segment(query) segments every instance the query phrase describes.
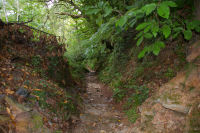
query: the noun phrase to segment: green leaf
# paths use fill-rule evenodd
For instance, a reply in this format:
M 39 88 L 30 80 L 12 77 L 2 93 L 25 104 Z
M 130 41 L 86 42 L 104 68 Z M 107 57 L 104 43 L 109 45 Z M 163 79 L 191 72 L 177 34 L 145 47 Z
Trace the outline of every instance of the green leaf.
M 171 1 L 164 1 L 163 3 L 169 6 L 170 7 L 177 7 L 177 4 L 175 2 Z
M 139 53 L 138 58 L 140 59 L 144 57 L 147 52 L 149 52 L 151 47 L 149 46 L 145 46 L 147 47 L 143 47 L 145 48 Z
M 97 5 L 98 5 L 98 7 L 102 8 L 104 4 L 104 1 L 99 1 Z
M 154 24 L 153 22 L 152 29 L 151 30 L 153 35 L 155 36 L 153 37 L 156 37 L 159 30 L 159 24 L 155 22 Z
M 156 47 L 156 48 L 153 49 L 153 54 L 157 56 L 159 54 L 160 50 L 160 49 Z
M 184 29 L 181 27 L 177 27 L 173 28 L 173 33 L 172 37 L 173 39 L 177 37 Z
M 173 34 L 172 37 L 174 40 L 180 33 L 181 32 L 177 32 Z
M 150 33 L 145 33 L 144 36 L 145 38 L 150 39 L 154 36 Z
M 103 22 L 103 19 L 101 14 L 99 14 L 97 19 L 96 20 L 96 25 L 97 23 L 100 27 Z
M 152 13 L 155 9 L 156 8 L 156 4 L 154 3 L 149 4 L 145 5 L 142 9 L 145 11 L 146 15 L 147 16 Z
M 137 20 L 136 19 L 132 19 L 129 23 L 128 26 L 129 24 L 131 28 L 136 24 Z
M 92 8 L 94 9 L 88 9 L 85 14 L 87 15 L 98 14 L 96 13 L 100 12 L 101 9 L 96 9 Z
M 165 46 L 164 42 L 160 41 L 156 41 L 153 45 L 152 50 L 153 50 L 153 54 L 156 55 L 158 55 L 160 52 L 161 48 L 164 48 Z
M 182 33 L 184 34 L 184 38 L 187 40 L 190 40 L 192 37 L 192 31 L 190 30 L 186 30 Z
M 169 6 L 165 3 L 163 1 L 163 4 L 162 2 L 157 10 L 158 15 L 164 18 L 168 19 L 170 14 L 170 10 Z
M 143 35 L 143 31 L 142 31 L 138 33 L 134 39 L 136 40 L 137 39 Z
M 149 25 L 144 29 L 144 33 L 146 33 L 152 28 L 152 24 Z
M 200 32 L 199 30 L 200 28 L 200 21 L 198 20 L 194 20 L 190 22 L 186 21 L 186 25 L 188 30 L 194 30 L 198 32 Z
M 111 14 L 113 10 L 112 11 L 112 7 L 108 6 L 107 6 L 104 11 L 105 11 L 104 17 L 106 17 Z
M 166 25 L 164 25 L 161 30 L 162 30 L 162 32 L 165 37 L 165 39 L 168 38 L 171 33 L 171 29 L 170 26 Z
M 122 28 L 128 20 L 129 19 L 125 16 L 123 16 L 116 22 L 116 26 L 118 26 Z
M 186 25 L 186 26 L 188 30 L 192 30 L 195 29 L 195 25 L 191 22 L 187 22 Z
M 138 46 L 141 44 L 144 38 L 143 36 L 139 38 L 136 44 Z
M 137 29 L 138 31 L 143 29 L 150 24 L 149 22 L 145 22 L 140 24 L 136 27 L 136 31 Z

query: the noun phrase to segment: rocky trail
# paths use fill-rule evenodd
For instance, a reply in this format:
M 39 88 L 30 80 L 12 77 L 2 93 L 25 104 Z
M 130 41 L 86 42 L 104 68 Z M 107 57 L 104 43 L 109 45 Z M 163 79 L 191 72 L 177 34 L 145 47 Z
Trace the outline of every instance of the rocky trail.
M 83 96 L 84 111 L 80 116 L 80 122 L 71 133 L 129 133 L 131 129 L 129 128 L 131 127 L 125 118 L 124 119 L 123 113 L 115 109 L 115 105 L 112 102 L 112 97 L 108 94 L 110 93 L 108 89 L 100 83 L 98 82 L 97 78 L 93 73 L 89 73 L 86 77 L 86 81 L 87 85 L 86 90 L 87 91 Z

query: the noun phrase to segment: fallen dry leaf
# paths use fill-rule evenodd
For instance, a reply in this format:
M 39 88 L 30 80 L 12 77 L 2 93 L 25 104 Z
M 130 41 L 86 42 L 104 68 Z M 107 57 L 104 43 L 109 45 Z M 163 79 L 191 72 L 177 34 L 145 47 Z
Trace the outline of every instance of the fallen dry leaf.
M 35 91 L 43 91 L 40 89 L 32 89 Z
M 5 90 L 6 94 L 14 94 L 15 92 L 9 89 L 7 89 Z
M 37 98 L 38 101 L 40 98 L 39 96 L 33 95 L 33 96 Z
M 24 88 L 28 89 L 28 86 L 26 85 L 24 85 Z
M 16 119 L 15 118 L 12 114 L 10 109 L 7 107 L 6 106 L 6 110 L 12 120 Z

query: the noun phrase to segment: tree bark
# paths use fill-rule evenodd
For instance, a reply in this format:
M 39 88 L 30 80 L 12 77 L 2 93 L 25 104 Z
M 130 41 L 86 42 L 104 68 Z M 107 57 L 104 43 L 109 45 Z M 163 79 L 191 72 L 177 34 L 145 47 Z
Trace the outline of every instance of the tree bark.
M 4 0 L 2 0 L 4 10 L 6 21 L 8 24 L 8 19 L 6 9 L 6 4 Z
M 19 4 L 19 0 L 16 0 L 17 8 L 17 22 L 19 22 L 19 15 L 20 9 Z

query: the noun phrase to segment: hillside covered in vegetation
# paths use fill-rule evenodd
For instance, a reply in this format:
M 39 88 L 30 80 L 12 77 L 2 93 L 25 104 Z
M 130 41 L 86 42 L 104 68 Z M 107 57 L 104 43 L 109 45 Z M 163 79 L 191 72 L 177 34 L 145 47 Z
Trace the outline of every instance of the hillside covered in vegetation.
M 199 69 L 200 43 L 200 2 L 196 0 L 83 0 L 1 0 L 0 5 L 0 98 L 2 108 L 0 111 L 0 131 L 5 132 L 61 132 L 84 133 L 177 133 L 196 133 L 200 132 L 200 73 Z

